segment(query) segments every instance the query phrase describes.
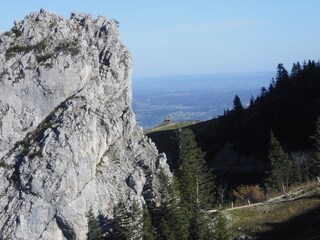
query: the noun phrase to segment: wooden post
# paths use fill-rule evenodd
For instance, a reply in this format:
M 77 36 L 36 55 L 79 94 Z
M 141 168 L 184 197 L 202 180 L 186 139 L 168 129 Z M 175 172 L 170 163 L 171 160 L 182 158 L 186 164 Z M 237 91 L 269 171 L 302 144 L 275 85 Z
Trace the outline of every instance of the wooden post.
M 249 206 L 251 204 L 249 199 L 247 199 L 248 203 Z
M 231 208 L 235 207 L 233 205 L 233 201 L 231 201 Z
M 283 183 L 282 184 L 283 194 L 286 194 L 285 189 L 285 187 Z

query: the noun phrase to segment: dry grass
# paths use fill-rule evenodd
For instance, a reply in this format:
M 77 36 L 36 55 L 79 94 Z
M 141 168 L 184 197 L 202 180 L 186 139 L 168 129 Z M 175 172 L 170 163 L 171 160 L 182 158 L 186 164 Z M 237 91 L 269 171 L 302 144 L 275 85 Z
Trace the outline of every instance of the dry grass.
M 281 231 L 285 232 L 289 230 L 288 228 L 283 228 L 284 225 L 289 226 L 294 230 L 302 226 L 296 226 L 298 222 L 304 221 L 308 221 L 312 218 L 318 218 L 318 209 L 320 209 L 320 194 L 318 193 L 311 196 L 306 196 L 292 201 L 272 203 L 264 205 L 247 208 L 224 211 L 224 213 L 229 221 L 229 226 L 233 237 L 244 234 L 248 236 L 259 238 L 259 236 L 272 235 L 274 232 L 281 235 Z M 300 239 L 299 237 L 294 239 Z
M 173 130 L 186 127 L 192 125 L 196 123 L 195 121 L 188 121 L 184 122 L 180 122 L 171 124 L 158 127 L 155 128 L 147 131 L 146 134 L 157 132 L 171 130 Z

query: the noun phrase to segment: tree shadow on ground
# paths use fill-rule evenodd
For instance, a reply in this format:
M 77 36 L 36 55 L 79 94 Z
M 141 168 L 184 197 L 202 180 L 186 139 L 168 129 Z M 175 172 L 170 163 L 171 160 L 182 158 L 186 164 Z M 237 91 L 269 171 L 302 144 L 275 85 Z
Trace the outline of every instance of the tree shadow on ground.
M 256 239 L 271 240 L 290 240 L 320 240 L 320 206 L 318 206 L 302 214 L 292 218 L 285 222 L 277 223 L 269 223 L 268 226 L 271 230 L 257 234 Z M 312 196 L 310 197 L 306 197 L 306 199 L 310 199 L 315 198 L 319 199 L 319 196 Z

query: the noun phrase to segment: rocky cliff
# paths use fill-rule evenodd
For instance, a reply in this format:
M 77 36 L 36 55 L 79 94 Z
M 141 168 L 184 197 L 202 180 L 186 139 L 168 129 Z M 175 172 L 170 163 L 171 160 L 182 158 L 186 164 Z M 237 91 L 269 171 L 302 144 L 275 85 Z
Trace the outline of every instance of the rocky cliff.
M 96 214 L 111 218 L 114 205 L 123 200 L 129 204 L 136 199 L 141 205 L 155 200 L 157 193 L 153 183 L 157 172 L 163 169 L 170 175 L 165 156 L 159 155 L 155 146 L 136 125 L 135 118 L 132 108 L 131 83 L 132 60 L 129 52 L 119 40 L 118 22 L 102 17 L 94 18 L 85 14 L 72 14 L 70 19 L 66 20 L 55 14 L 41 11 L 27 15 L 23 21 L 16 22 L 11 30 L 0 35 L 0 239 L 85 239 L 88 228 L 87 223 L 87 214 L 90 208 Z

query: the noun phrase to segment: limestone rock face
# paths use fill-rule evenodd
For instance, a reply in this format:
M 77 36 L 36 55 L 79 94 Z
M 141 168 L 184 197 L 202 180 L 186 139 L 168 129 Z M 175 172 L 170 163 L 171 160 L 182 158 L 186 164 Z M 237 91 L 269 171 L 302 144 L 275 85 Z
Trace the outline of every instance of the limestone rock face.
M 142 204 L 154 201 L 157 196 L 157 190 L 154 183 L 156 174 L 162 169 L 170 174 L 164 155 L 159 155 L 155 146 L 136 125 L 135 117 L 132 110 L 131 79 L 132 64 L 131 55 L 119 40 L 117 21 L 101 17 L 94 19 L 89 15 L 72 13 L 70 19 L 66 20 L 55 14 L 42 11 L 27 16 L 9 31 L 0 35 L 0 239 L 86 239 L 87 227 L 87 214 L 90 208 L 96 213 L 112 219 L 113 206 L 124 199 L 129 204 L 134 200 Z

